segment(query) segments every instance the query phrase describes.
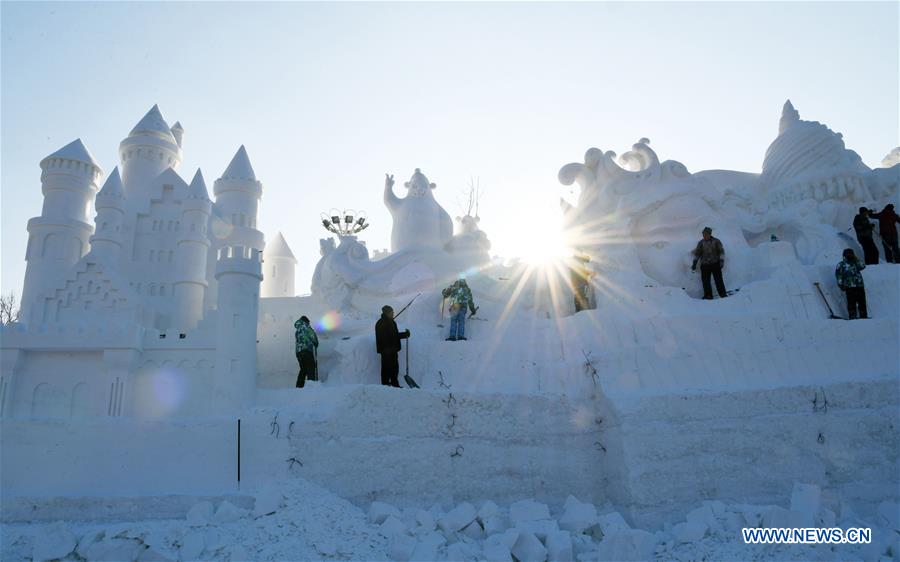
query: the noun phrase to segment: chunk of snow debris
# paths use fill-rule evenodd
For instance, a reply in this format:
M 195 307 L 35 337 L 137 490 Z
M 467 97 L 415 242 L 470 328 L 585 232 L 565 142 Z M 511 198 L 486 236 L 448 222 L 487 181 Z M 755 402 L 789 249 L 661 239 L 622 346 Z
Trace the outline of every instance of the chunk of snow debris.
M 283 495 L 281 491 L 274 487 L 265 487 L 256 494 L 253 515 L 256 518 L 273 514 L 283 506 Z
M 725 514 L 725 530 L 730 533 L 734 533 L 739 532 L 743 528 L 748 526 L 743 514 L 734 512 L 729 512 Z
M 74 550 L 78 544 L 78 539 L 70 529 L 64 523 L 58 523 L 45 527 L 34 539 L 34 548 L 32 557 L 34 561 L 40 561 L 64 558 Z
M 206 550 L 212 551 L 217 550 L 220 546 L 224 546 L 221 543 L 221 536 L 217 528 L 207 528 L 204 534 L 204 541 Z
M 386 537 L 390 538 L 396 534 L 406 533 L 407 529 L 403 522 L 395 516 L 388 516 L 380 526 L 379 529 L 379 533 Z
M 373 502 L 370 507 L 367 516 L 369 523 L 380 525 L 390 516 L 393 516 L 399 519 L 403 518 L 399 510 L 393 506 L 382 502 Z
M 432 532 L 427 534 L 420 536 L 416 543 L 410 558 L 410 562 L 432 562 L 438 559 L 438 549 L 446 542 L 444 537 L 440 533 Z
M 484 521 L 489 518 L 500 515 L 500 510 L 497 504 L 487 499 L 478 511 L 477 515 L 480 520 Z
M 598 546 L 599 560 L 621 560 L 626 561 L 646 560 L 651 558 L 656 546 L 656 537 L 647 531 L 641 530 L 624 529 L 608 534 Z
M 799 512 L 788 510 L 779 506 L 769 506 L 763 512 L 762 517 L 761 526 L 768 528 L 804 527 L 803 522 L 804 516 Z
M 417 526 L 416 532 L 424 531 L 427 532 L 435 530 L 436 527 L 434 519 L 429 511 L 422 510 L 418 510 L 415 515 L 415 522 Z
M 239 508 L 225 499 L 220 505 L 214 516 L 214 520 L 219 523 L 227 523 L 239 520 L 247 514 L 246 510 Z
M 469 538 L 477 541 L 481 540 L 485 537 L 485 533 L 482 527 L 480 522 L 476 519 L 459 532 Z
M 680 523 L 674 526 L 673 530 L 673 534 L 677 542 L 682 543 L 691 543 L 701 540 L 705 535 L 708 527 L 705 523 L 698 521 L 690 521 Z
M 518 539 L 511 550 L 512 553 L 519 562 L 542 562 L 546 560 L 547 556 L 547 550 L 538 538 L 532 533 L 526 530 L 520 532 Z
M 816 519 L 816 527 L 830 528 L 836 526 L 836 516 L 834 512 L 824 507 L 819 513 Z M 896 529 L 898 525 L 894 524 L 895 525 L 885 525 L 889 527 Z
M 151 547 L 147 547 L 138 555 L 137 562 L 175 562 L 175 560 L 160 553 Z
M 821 505 L 821 491 L 818 486 L 810 484 L 795 483 L 793 489 L 791 497 L 790 510 L 801 514 L 802 527 L 812 527 Z
M 560 518 L 558 523 L 560 528 L 575 533 L 582 533 L 592 525 L 597 522 L 597 511 L 595 505 L 582 503 L 572 496 L 569 496 L 564 506 L 564 513 Z
M 482 558 L 481 551 L 477 544 L 462 542 L 458 542 L 451 545 L 447 548 L 447 560 L 463 562 L 464 561 L 477 560 Z
M 461 530 L 474 521 L 477 515 L 475 507 L 471 503 L 464 502 L 446 514 L 438 523 L 439 527 L 445 534 Z
M 252 560 L 248 550 L 242 545 L 233 545 L 228 548 L 229 560 L 237 562 L 241 561 Z
M 204 525 L 210 522 L 214 515 L 214 507 L 212 503 L 208 501 L 202 501 L 191 507 L 187 514 L 187 523 L 191 526 L 199 526 Z
M 503 520 L 500 516 L 495 515 L 488 518 L 483 521 L 484 529 L 485 534 L 488 536 L 499 533 L 501 533 L 507 528 Z
M 570 562 L 574 560 L 573 551 L 573 543 L 569 531 L 557 531 L 548 535 L 545 542 L 549 560 L 556 562 Z
M 108 538 L 102 541 L 94 543 L 86 549 L 86 559 L 99 562 L 108 562 L 131 561 L 136 560 L 139 555 L 145 548 L 142 542 L 138 540 L 126 538 Z
M 572 543 L 575 555 L 577 557 L 582 554 L 596 550 L 597 546 L 589 536 L 581 534 L 572 536 Z
M 512 504 L 509 509 L 510 515 L 509 514 L 510 521 L 513 526 L 517 525 L 520 521 L 533 521 L 537 520 L 550 519 L 550 515 L 548 506 L 542 503 L 537 502 L 531 499 L 527 499 Z
M 516 526 L 516 528 L 522 531 L 527 531 L 533 533 L 537 538 L 543 542 L 550 533 L 558 532 L 560 530 L 556 521 L 551 519 L 546 520 L 534 521 L 525 521 L 519 522 Z
M 198 559 L 204 550 L 205 544 L 203 534 L 197 531 L 190 531 L 183 537 L 179 558 L 182 560 L 193 560 Z
M 598 516 L 598 522 L 601 528 L 605 533 L 618 530 L 628 530 L 630 527 L 621 514 L 617 512 L 611 512 Z
M 519 538 L 519 531 L 510 529 L 505 532 L 492 535 L 487 538 L 483 545 L 483 558 L 489 562 L 511 562 L 512 558 L 511 550 Z
M 388 555 L 390 559 L 399 562 L 409 562 L 417 543 L 416 539 L 408 535 L 402 534 L 397 534 L 392 537 L 388 547 Z
M 95 531 L 91 531 L 82 536 L 82 537 L 78 542 L 75 552 L 82 558 L 87 558 L 86 553 L 88 548 L 93 544 L 101 540 L 105 537 L 105 530 L 99 530 Z

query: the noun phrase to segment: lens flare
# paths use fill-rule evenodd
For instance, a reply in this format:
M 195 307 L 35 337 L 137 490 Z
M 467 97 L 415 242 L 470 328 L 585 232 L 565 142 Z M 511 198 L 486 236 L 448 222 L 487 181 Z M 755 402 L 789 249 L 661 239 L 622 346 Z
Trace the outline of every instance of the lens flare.
M 336 311 L 329 311 L 322 316 L 316 323 L 317 330 L 324 332 L 332 331 L 340 327 L 341 323 L 341 315 Z
M 211 231 L 214 237 L 219 240 L 226 239 L 231 233 L 234 227 L 228 222 L 217 216 L 214 216 L 211 221 Z
M 185 377 L 181 371 L 177 369 L 163 368 L 151 374 L 148 381 L 149 391 L 144 396 L 141 409 L 147 417 L 157 418 L 166 416 L 177 410 L 184 400 L 187 394 L 186 381 Z

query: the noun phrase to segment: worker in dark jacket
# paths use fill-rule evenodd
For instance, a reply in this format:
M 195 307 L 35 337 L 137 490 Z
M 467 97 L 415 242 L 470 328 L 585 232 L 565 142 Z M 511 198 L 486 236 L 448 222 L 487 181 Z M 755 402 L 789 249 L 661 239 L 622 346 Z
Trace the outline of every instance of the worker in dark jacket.
M 896 224 L 900 223 L 900 218 L 894 210 L 894 204 L 887 204 L 883 210 L 879 213 L 870 212 L 868 215 L 879 220 L 879 232 L 881 236 L 886 261 L 890 263 L 900 263 L 900 247 L 898 247 L 898 236 Z
M 722 272 L 725 251 L 720 240 L 712 236 L 712 229 L 708 226 L 703 229 L 701 239 L 692 253 L 694 257 L 691 270 L 695 272 L 698 261 L 701 266 L 701 278 L 704 294 L 703 299 L 708 300 L 713 299 L 710 277 L 713 277 L 720 298 L 725 298 L 727 294 L 723 279 Z
M 865 265 L 873 265 L 879 263 L 879 253 L 873 238 L 874 225 L 868 219 L 870 211 L 865 207 L 859 207 L 859 214 L 854 217 L 853 225 L 858 241 L 863 248 Z
M 296 355 L 299 365 L 299 370 L 296 385 L 297 388 L 303 388 L 307 379 L 310 380 L 318 380 L 316 373 L 317 369 L 315 354 L 318 344 L 318 339 L 315 330 L 311 327 L 309 318 L 304 315 L 294 323 L 295 331 L 295 349 Z
M 408 329 L 400 333 L 394 320 L 394 312 L 392 307 L 385 305 L 382 309 L 382 314 L 375 326 L 377 352 L 381 355 L 381 384 L 387 386 L 400 387 L 398 379 L 399 371 L 398 354 L 401 348 L 401 340 L 409 338 L 410 333 Z

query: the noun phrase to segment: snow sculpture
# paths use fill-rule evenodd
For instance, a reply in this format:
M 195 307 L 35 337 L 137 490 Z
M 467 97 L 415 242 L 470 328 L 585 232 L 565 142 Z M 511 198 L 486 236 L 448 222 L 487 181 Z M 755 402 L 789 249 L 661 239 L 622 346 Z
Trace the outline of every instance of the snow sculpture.
M 119 145 L 119 163 L 98 191 L 103 173 L 93 156 L 79 139 L 41 160 L 44 201 L 41 215 L 30 220 L 21 322 L 2 334 L 3 383 L 11 390 L 0 392 L 0 416 L 93 416 L 197 414 L 209 411 L 209 397 L 214 390 L 213 365 L 218 365 L 220 403 L 225 410 L 251 397 L 255 379 L 256 308 L 259 298 L 260 257 L 265 238 L 255 226 L 262 185 L 256 178 L 245 148 L 241 147 L 215 185 L 215 203 L 210 198 L 202 173 L 198 170 L 189 184 L 176 172 L 181 162 L 184 129 L 178 122 L 170 128 L 155 104 Z M 58 353 L 58 349 L 74 349 L 75 359 Z M 218 356 L 218 349 L 238 355 Z M 288 280 L 273 274 L 275 281 Z
M 416 168 L 409 182 L 404 184 L 408 191 L 407 197 L 400 199 L 393 192 L 394 177 L 386 175 L 384 191 L 384 202 L 391 214 L 393 222 L 391 237 L 391 252 L 397 252 L 410 249 L 443 249 L 452 237 L 453 228 L 450 216 L 435 200 L 432 191 L 437 185 L 430 182 L 420 169 Z
M 479 227 L 480 218 L 467 215 L 455 218 L 458 225 L 457 233 L 453 237 L 448 245 L 448 251 L 455 253 L 468 253 L 472 255 L 472 260 L 481 264 L 490 260 L 489 253 L 491 244 L 486 235 Z
M 900 147 L 896 147 L 889 153 L 884 157 L 881 163 L 883 168 L 889 168 L 894 166 L 900 163 Z
M 281 232 L 278 232 L 274 239 L 266 244 L 263 256 L 263 279 L 260 294 L 262 298 L 279 297 L 292 297 L 295 293 L 295 273 L 297 261 Z
M 733 216 L 719 207 L 717 191 L 709 181 L 689 173 L 683 164 L 675 161 L 660 162 L 645 137 L 616 161 L 616 153 L 593 148 L 587 151 L 584 163 L 567 164 L 559 172 L 560 181 L 566 186 L 578 182 L 581 189 L 576 206 L 561 200 L 567 237 L 575 246 L 585 252 L 607 272 L 645 276 L 631 281 L 641 283 L 656 282 L 664 285 L 694 289 L 689 268 L 691 261 L 690 251 L 694 248 L 704 226 L 709 226 L 725 246 L 727 256 L 726 277 L 746 279 L 747 273 L 745 254 L 749 248 Z

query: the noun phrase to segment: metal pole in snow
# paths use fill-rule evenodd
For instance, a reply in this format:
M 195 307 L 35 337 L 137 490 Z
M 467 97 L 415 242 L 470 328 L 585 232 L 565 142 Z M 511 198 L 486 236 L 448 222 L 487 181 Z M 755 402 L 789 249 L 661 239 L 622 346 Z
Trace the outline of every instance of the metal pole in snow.
M 237 421 L 237 480 L 238 486 L 240 489 L 241 458 L 241 421 L 239 418 Z

